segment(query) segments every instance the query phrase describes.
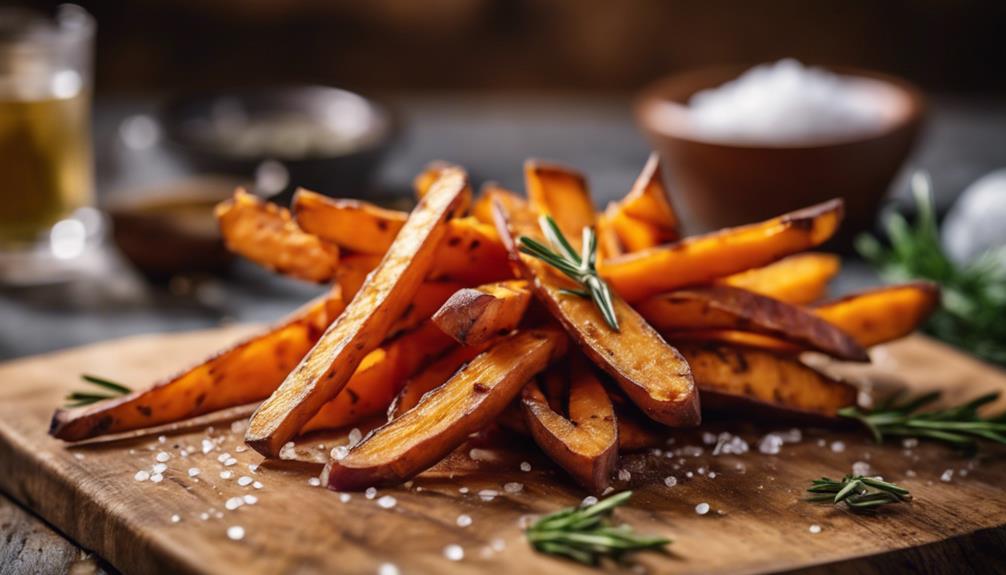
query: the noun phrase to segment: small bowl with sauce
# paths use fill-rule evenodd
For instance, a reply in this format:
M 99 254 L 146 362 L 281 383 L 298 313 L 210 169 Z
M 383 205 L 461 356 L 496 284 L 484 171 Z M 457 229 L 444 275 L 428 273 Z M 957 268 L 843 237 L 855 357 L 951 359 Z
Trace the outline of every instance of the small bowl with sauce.
M 195 171 L 203 173 L 226 173 L 254 179 L 260 193 L 271 195 L 302 186 L 328 195 L 358 197 L 366 193 L 371 179 L 395 132 L 393 119 L 389 111 L 375 102 L 349 91 L 323 86 L 296 86 L 258 89 L 179 98 L 168 103 L 159 115 L 169 148 L 179 153 Z
M 855 233 L 871 226 L 888 188 L 916 141 L 925 110 L 923 94 L 905 81 L 877 73 L 856 70 L 809 68 L 789 59 L 748 70 L 737 67 L 712 68 L 681 74 L 659 81 L 644 91 L 635 107 L 637 120 L 663 157 L 673 188 L 702 226 L 713 229 L 754 222 L 839 196 L 845 200 L 846 215 L 839 240 L 846 246 Z

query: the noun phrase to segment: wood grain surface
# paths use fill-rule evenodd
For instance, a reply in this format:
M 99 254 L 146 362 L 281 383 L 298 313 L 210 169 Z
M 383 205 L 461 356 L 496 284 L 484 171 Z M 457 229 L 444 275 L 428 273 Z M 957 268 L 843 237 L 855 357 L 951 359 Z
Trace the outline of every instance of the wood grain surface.
M 373 500 L 358 492 L 347 498 L 310 484 L 330 449 L 346 440 L 338 436 L 314 436 L 297 440 L 297 460 L 262 464 L 261 457 L 242 446 L 243 419 L 217 417 L 149 434 L 69 446 L 45 434 L 52 410 L 84 371 L 139 386 L 175 371 L 248 332 L 247 326 L 195 333 L 137 337 L 0 365 L 0 489 L 86 548 L 93 549 L 123 573 L 377 573 L 382 563 L 394 563 L 402 573 L 585 573 L 585 567 L 536 554 L 525 544 L 519 524 L 523 516 L 548 512 L 580 501 L 585 494 L 524 442 L 486 432 L 406 488 L 381 489 Z M 664 534 L 675 540 L 668 555 L 640 555 L 637 570 L 658 573 L 734 573 L 781 572 L 880 573 L 903 569 L 924 573 L 993 572 L 1006 569 L 1001 551 L 1006 541 L 1006 451 L 992 447 L 968 456 L 935 444 L 877 446 L 862 431 L 805 428 L 776 454 L 759 453 L 758 444 L 769 431 L 789 435 L 792 425 L 784 421 L 738 422 L 736 417 L 707 422 L 700 430 L 674 433 L 664 451 L 622 456 L 616 488 L 637 491 L 629 506 L 617 514 L 641 530 Z M 949 400 L 962 401 L 988 390 L 1006 391 L 1006 374 L 920 336 L 875 351 L 875 366 L 847 375 L 877 385 L 909 385 L 913 390 L 946 389 Z M 803 501 L 807 481 L 823 475 L 842 476 L 857 462 L 911 489 L 916 500 L 865 516 Z M 738 434 L 751 448 L 746 454 L 713 454 L 719 433 Z M 137 471 L 152 471 L 160 452 L 167 454 L 162 482 L 136 481 Z M 462 561 L 447 561 L 442 550 L 453 543 L 465 549 Z M 229 498 L 254 496 L 235 510 L 226 509 Z M 229 527 L 243 527 L 243 539 L 229 539 Z M 707 515 L 696 514 L 695 505 L 705 502 L 712 508 Z M 459 528 L 457 518 L 470 515 L 472 525 Z M 531 472 L 520 471 L 521 461 L 531 462 Z M 667 476 L 675 476 L 676 486 L 665 486 Z

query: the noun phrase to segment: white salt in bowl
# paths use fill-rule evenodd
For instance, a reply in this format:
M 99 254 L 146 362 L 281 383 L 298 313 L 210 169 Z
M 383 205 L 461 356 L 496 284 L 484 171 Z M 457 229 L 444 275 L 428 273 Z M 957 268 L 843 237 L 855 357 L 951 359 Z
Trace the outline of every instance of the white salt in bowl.
M 747 67 L 724 67 L 683 73 L 656 82 L 640 95 L 635 117 L 664 160 L 672 190 L 702 227 L 712 229 L 750 223 L 836 197 L 845 199 L 846 216 L 838 242 L 847 244 L 855 233 L 870 227 L 891 182 L 914 145 L 925 112 L 924 98 L 918 89 L 903 80 L 872 72 L 833 68 L 807 75 L 805 70 L 763 69 L 761 81 L 746 80 L 723 89 L 724 85 L 748 71 Z

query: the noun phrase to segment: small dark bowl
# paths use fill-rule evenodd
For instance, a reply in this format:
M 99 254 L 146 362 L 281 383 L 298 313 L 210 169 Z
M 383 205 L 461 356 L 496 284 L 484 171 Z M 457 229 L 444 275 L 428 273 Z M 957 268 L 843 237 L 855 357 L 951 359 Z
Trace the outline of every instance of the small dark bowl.
M 280 168 L 279 183 L 259 190 L 269 195 L 302 186 L 329 195 L 341 197 L 360 197 L 366 195 L 371 179 L 395 132 L 395 124 L 389 111 L 382 106 L 357 94 L 336 88 L 319 86 L 302 86 L 255 89 L 179 98 L 166 103 L 160 114 L 168 148 L 179 154 L 195 171 L 205 173 L 226 173 L 252 179 L 265 161 L 279 162 L 289 175 L 284 185 Z
M 686 116 L 689 98 L 699 91 L 718 86 L 739 76 L 747 68 L 725 67 L 680 74 L 657 82 L 642 93 L 636 108 L 637 120 L 666 162 L 675 193 L 683 197 L 688 208 L 704 226 L 714 229 L 754 222 L 836 197 L 844 198 L 846 214 L 838 242 L 848 247 L 850 237 L 872 224 L 890 183 L 907 157 L 916 139 L 924 113 L 924 99 L 916 88 L 902 80 L 871 72 L 846 69 L 833 69 L 836 73 L 874 81 L 894 95 L 898 103 L 889 122 L 878 131 L 858 137 L 793 144 L 744 144 L 704 140 L 691 130 Z

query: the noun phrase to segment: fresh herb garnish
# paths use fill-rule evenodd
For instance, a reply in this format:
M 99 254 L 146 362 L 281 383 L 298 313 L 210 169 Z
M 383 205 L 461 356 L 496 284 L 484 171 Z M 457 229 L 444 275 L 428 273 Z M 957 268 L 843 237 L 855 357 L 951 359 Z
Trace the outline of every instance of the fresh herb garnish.
M 896 394 L 872 410 L 862 410 L 856 406 L 840 409 L 839 415 L 858 420 L 870 430 L 877 442 L 881 442 L 885 436 L 904 436 L 933 439 L 961 446 L 972 446 L 979 438 L 1006 445 L 1006 414 L 991 418 L 982 418 L 978 412 L 979 408 L 994 401 L 999 397 L 998 393 L 986 394 L 960 406 L 918 413 L 920 409 L 940 399 L 940 392 L 932 392 L 899 404 L 900 394 Z
M 66 407 L 78 407 L 92 404 L 97 402 L 127 394 L 132 391 L 129 387 L 103 378 L 82 373 L 81 378 L 83 381 L 101 388 L 108 392 L 92 392 L 88 391 L 80 392 L 73 392 L 66 396 Z
M 840 482 L 826 477 L 820 479 L 812 480 L 812 486 L 807 490 L 815 495 L 809 498 L 810 501 L 831 501 L 836 505 L 844 501 L 851 510 L 856 511 L 873 508 L 881 505 L 909 501 L 913 498 L 909 491 L 895 484 L 864 476 L 851 474 L 845 476 Z
M 941 306 L 928 320 L 924 331 L 993 363 L 1006 365 L 1006 313 L 1006 248 L 987 253 L 967 265 L 961 266 L 952 261 L 943 250 L 932 201 L 929 177 L 923 173 L 916 173 L 911 181 L 918 214 L 913 227 L 900 214 L 894 213 L 887 218 L 885 225 L 891 248 L 886 248 L 875 238 L 869 235 L 858 237 L 856 246 L 861 255 L 876 266 L 882 277 L 895 282 L 910 279 L 925 279 L 939 283 L 941 287 Z
M 628 501 L 633 492 L 625 491 L 588 506 L 566 508 L 541 518 L 526 530 L 526 536 L 535 549 L 543 553 L 564 556 L 588 565 L 596 565 L 601 557 L 611 557 L 618 560 L 628 553 L 651 549 L 660 549 L 672 542 L 668 538 L 638 535 L 626 524 L 614 525 L 610 519 L 613 509 Z
M 552 248 L 524 235 L 519 238 L 521 252 L 539 259 L 556 268 L 583 287 L 583 290 L 561 290 L 565 294 L 592 299 L 594 303 L 609 326 L 617 332 L 620 328 L 615 312 L 610 288 L 605 281 L 601 279 L 596 269 L 596 252 L 597 244 L 595 232 L 589 226 L 582 229 L 582 254 L 578 254 L 563 234 L 556 223 L 551 217 L 544 215 L 539 218 L 539 227 Z

